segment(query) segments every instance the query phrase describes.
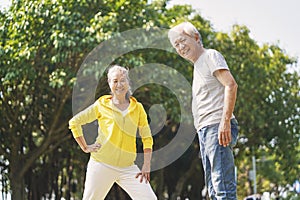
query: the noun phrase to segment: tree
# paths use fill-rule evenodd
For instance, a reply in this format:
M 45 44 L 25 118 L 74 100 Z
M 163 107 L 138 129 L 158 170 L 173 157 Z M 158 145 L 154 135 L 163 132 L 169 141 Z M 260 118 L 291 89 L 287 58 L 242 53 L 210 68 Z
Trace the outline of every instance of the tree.
M 59 179 L 69 174 L 59 174 L 59 170 L 63 171 L 70 163 L 74 156 L 67 156 L 75 149 L 70 140 L 71 136 L 68 132 L 67 123 L 70 117 L 72 86 L 75 74 L 85 55 L 93 46 L 94 39 L 86 28 L 98 12 L 97 3 L 101 4 L 100 0 L 91 5 L 89 1 L 81 2 L 72 2 L 30 1 L 13 1 L 10 11 L 1 15 L 1 106 L 2 119 L 1 124 L 1 143 L 2 167 L 9 172 L 10 185 L 13 199 L 25 199 L 26 195 L 30 199 L 39 199 L 38 194 L 31 194 L 37 186 L 45 188 L 39 192 L 54 192 L 58 199 L 61 194 L 52 191 L 54 183 L 50 186 L 42 181 L 38 181 L 39 176 L 49 172 L 43 172 L 45 166 L 58 167 L 57 171 L 49 175 L 49 181 L 56 181 L 60 188 L 67 183 L 58 183 Z M 65 156 L 68 160 L 63 164 L 58 161 Z M 71 152 L 66 152 L 66 147 L 72 147 Z M 54 155 L 62 155 L 56 160 Z M 25 194 L 25 187 L 30 191 Z M 54 165 L 58 163 L 60 167 Z
M 73 139 L 67 125 L 72 115 L 72 92 L 77 73 L 85 59 L 94 48 L 113 37 L 117 38 L 125 31 L 137 28 L 148 30 L 155 27 L 166 28 L 188 19 L 200 30 L 206 47 L 220 50 L 224 55 L 239 85 L 239 94 L 235 113 L 240 123 L 240 133 L 245 143 L 239 143 L 235 151 L 237 160 L 240 188 L 246 187 L 248 179 L 246 171 L 244 179 L 242 166 L 250 166 L 249 156 L 254 154 L 258 157 L 264 155 L 275 164 L 276 168 L 271 168 L 276 175 L 270 176 L 259 166 L 262 172 L 258 179 L 284 185 L 293 181 L 299 168 L 296 162 L 299 154 L 299 74 L 287 71 L 287 66 L 296 62 L 275 45 L 267 45 L 259 46 L 249 35 L 249 30 L 242 26 L 234 26 L 231 35 L 214 31 L 209 21 L 204 19 L 189 6 L 176 6 L 166 9 L 166 1 L 126 1 L 120 0 L 96 1 L 92 0 L 76 1 L 13 1 L 11 9 L 0 13 L 0 52 L 1 56 L 0 65 L 1 82 L 0 87 L 0 105 L 1 119 L 0 138 L 1 146 L 0 166 L 4 193 L 12 191 L 13 199 L 70 198 L 81 198 L 88 155 L 82 153 Z M 180 158 L 166 167 L 153 172 L 151 182 L 159 198 L 187 197 L 191 199 L 199 199 L 204 184 L 201 162 L 197 155 L 199 147 L 195 136 L 194 141 Z M 148 84 L 135 90 L 135 95 L 145 106 L 148 113 L 152 104 L 161 104 L 166 109 L 166 120 L 161 130 L 154 136 L 156 148 L 161 148 L 174 138 L 179 129 L 181 112 L 178 97 L 166 87 L 153 84 Z M 193 66 L 178 56 L 175 52 L 156 49 L 137 49 L 123 55 L 112 61 L 138 71 L 140 66 L 150 63 L 157 63 L 171 66 L 173 70 L 167 75 L 173 75 L 174 70 L 183 75 L 190 84 L 192 79 Z M 108 199 L 129 199 L 119 187 L 114 187 L 110 192 Z M 96 94 L 87 100 L 93 100 L 108 91 L 104 76 L 99 83 Z M 195 129 L 186 129 L 186 133 L 194 133 Z M 247 194 L 239 189 L 239 197 Z M 135 38 L 144 42 L 142 35 Z M 91 74 L 95 77 L 102 75 L 98 73 Z M 259 188 L 269 189 L 261 184 Z M 170 45 L 166 38 L 165 44 Z
M 242 161 L 246 161 L 247 165 L 251 167 L 251 156 L 254 155 L 262 160 L 266 157 L 271 159 L 274 162 L 263 162 L 258 165 L 266 165 L 271 164 L 267 171 L 258 171 L 264 176 L 263 179 L 269 181 L 274 185 L 278 185 L 285 186 L 293 182 L 296 177 L 296 173 L 299 169 L 299 165 L 297 162 L 297 156 L 293 156 L 299 154 L 299 105 L 300 101 L 299 94 L 299 73 L 289 71 L 288 67 L 295 64 L 295 59 L 288 57 L 279 46 L 265 44 L 259 47 L 254 40 L 249 37 L 249 31 L 246 27 L 234 26 L 231 35 L 233 47 L 225 46 L 224 52 L 228 60 L 229 64 L 233 68 L 239 87 L 238 99 L 236 109 L 236 114 L 239 120 L 241 137 L 245 143 L 238 146 L 238 164 Z M 258 191 L 264 188 L 263 182 L 259 182 Z M 219 35 L 221 41 L 225 41 L 229 38 Z M 272 174 L 270 169 L 271 165 L 273 170 Z M 244 184 L 240 184 L 241 189 Z M 272 190 L 269 185 L 269 190 Z
M 8 173 L 9 181 L 4 184 L 10 187 L 14 199 L 39 199 L 43 196 L 49 198 L 54 196 L 58 199 L 63 196 L 69 198 L 72 191 L 77 191 L 71 185 L 77 182 L 80 189 L 84 170 L 79 170 L 84 163 L 77 155 L 78 148 L 71 139 L 71 135 L 67 127 L 68 120 L 71 116 L 71 95 L 75 75 L 87 53 L 93 49 L 100 42 L 123 30 L 136 27 L 146 27 L 153 26 L 152 21 L 159 23 L 155 15 L 155 6 L 159 9 L 164 9 L 165 3 L 157 1 L 150 5 L 146 5 L 146 1 L 137 1 L 130 5 L 132 9 L 123 9 L 129 7 L 129 2 L 123 1 L 73 1 L 69 2 L 61 1 L 54 2 L 50 1 L 13 1 L 9 11 L 1 13 L 1 103 L 1 112 L 3 117 L 1 123 L 1 166 L 3 177 Z M 47 181 L 42 180 L 41 177 L 45 177 Z

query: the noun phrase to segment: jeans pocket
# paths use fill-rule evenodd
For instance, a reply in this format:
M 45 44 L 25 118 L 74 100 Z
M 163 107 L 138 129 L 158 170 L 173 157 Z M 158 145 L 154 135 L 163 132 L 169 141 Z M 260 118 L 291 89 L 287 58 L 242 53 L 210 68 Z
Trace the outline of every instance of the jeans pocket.
M 231 135 L 232 139 L 230 145 L 232 147 L 233 147 L 237 144 L 238 136 L 238 123 L 236 119 L 231 119 Z

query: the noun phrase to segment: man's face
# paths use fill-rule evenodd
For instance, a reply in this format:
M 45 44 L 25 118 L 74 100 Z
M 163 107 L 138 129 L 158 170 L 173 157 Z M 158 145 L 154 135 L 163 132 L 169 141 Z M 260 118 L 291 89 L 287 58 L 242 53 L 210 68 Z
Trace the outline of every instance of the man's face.
M 201 47 L 199 40 L 197 37 L 198 36 L 193 37 L 189 35 L 182 33 L 183 34 L 178 34 L 174 39 L 173 46 L 176 50 L 179 55 L 184 58 L 193 62 L 193 63 L 198 59 L 199 53 L 199 47 Z

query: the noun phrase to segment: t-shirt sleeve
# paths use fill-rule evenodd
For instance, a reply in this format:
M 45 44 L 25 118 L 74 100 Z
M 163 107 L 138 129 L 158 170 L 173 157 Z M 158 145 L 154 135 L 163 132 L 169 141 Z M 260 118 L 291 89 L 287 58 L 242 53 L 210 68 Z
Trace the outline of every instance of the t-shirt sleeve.
M 227 64 L 225 59 L 221 53 L 215 50 L 210 50 L 208 56 L 208 64 L 211 74 L 212 75 L 213 75 L 215 71 L 222 69 L 230 70 Z

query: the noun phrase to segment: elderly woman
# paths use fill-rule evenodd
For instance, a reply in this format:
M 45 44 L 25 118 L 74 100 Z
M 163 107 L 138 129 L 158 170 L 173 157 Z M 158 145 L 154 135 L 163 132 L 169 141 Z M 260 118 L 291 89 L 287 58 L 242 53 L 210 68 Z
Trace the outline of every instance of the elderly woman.
M 114 183 L 116 183 L 127 192 L 132 199 L 141 200 L 155 200 L 157 198 L 151 187 L 149 182 L 150 178 L 150 163 L 152 152 L 153 141 L 148 122 L 146 113 L 141 103 L 131 96 L 129 81 L 128 70 L 118 65 L 114 65 L 107 71 L 108 83 L 111 90 L 111 95 L 105 95 L 101 97 L 93 104 L 73 117 L 69 122 L 69 126 L 75 139 L 81 148 L 86 153 L 91 153 L 87 169 L 83 200 L 100 200 L 104 199 Z M 92 122 L 97 119 L 99 127 L 98 130 L 98 135 L 95 144 L 87 145 L 82 132 L 82 125 Z M 144 163 L 141 170 L 134 163 L 136 156 L 136 133 L 138 129 L 142 140 L 144 152 Z

